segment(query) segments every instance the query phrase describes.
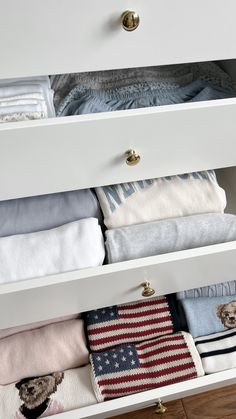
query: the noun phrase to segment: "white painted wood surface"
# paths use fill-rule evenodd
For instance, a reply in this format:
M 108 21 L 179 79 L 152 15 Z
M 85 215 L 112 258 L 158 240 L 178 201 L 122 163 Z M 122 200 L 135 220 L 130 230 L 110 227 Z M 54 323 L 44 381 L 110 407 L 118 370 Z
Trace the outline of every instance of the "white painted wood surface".
M 156 256 L 94 268 L 9 284 L 0 285 L 0 328 L 4 328 L 27 323 L 85 311 L 121 303 L 144 299 L 141 294 L 143 289 L 141 284 L 146 280 L 150 281 L 151 285 L 156 291 L 156 295 L 161 295 L 208 284 L 226 281 L 234 280 L 236 269 L 236 242 L 221 244 Z
M 2 124 L 0 128 L 0 200 L 7 199 L 103 185 L 162 176 L 235 165 L 236 159 L 235 143 L 236 133 L 235 117 L 236 113 L 236 99 L 229 99 L 131 110 L 51 119 L 47 120 Z M 141 161 L 135 166 L 128 166 L 125 162 L 125 152 L 130 148 L 134 148 L 141 154 Z
M 0 199 L 8 199 L 174 174 L 235 165 L 235 126 L 236 98 L 219 101 L 167 106 L 161 108 L 143 109 L 104 114 L 0 125 Z M 235 0 L 184 0 L 180 3 L 169 0 L 119 0 L 102 0 L 98 2 L 91 0 L 50 0 L 39 2 L 10 0 L 6 2 L 0 1 L 0 39 L 1 55 L 0 78 L 19 77 L 129 67 L 236 58 Z M 236 242 L 212 246 L 63 274 L 0 286 L 0 328 L 46 319 L 109 305 L 141 299 L 142 282 L 148 279 L 158 295 L 236 278 Z M 90 418 L 106 418 L 150 405 L 159 398 L 166 401 L 230 384 L 236 382 L 236 369 L 204 377 L 56 415 L 55 418 L 69 419 Z M 140 26 L 136 31 L 129 33 L 121 29 L 120 15 L 129 8 L 137 11 L 140 16 Z M 141 163 L 135 167 L 128 167 L 125 163 L 124 153 L 129 148 L 135 148 L 141 155 Z M 228 208 L 235 210 L 233 197 Z
M 157 389 L 144 392 L 129 396 L 123 397 L 113 400 L 75 410 L 73 411 L 55 415 L 54 417 L 59 419 L 69 419 L 92 418 L 101 419 L 111 417 L 120 414 L 150 406 L 160 399 L 165 403 L 165 402 L 200 393 L 236 383 L 236 368 L 233 369 L 209 375 L 186 381 L 182 383 L 171 385 Z
M 235 22 L 236 7 L 235 0 L 183 0 L 179 2 L 171 0 L 102 0 L 98 1 L 90 0 L 50 0 L 38 2 L 30 0 L 0 0 L 0 41 L 1 59 L 0 74 L 1 78 L 74 72 L 115 68 L 145 66 L 211 60 L 236 58 L 236 45 Z M 135 10 L 140 16 L 140 25 L 134 32 L 128 32 L 121 28 L 121 14 L 128 9 Z

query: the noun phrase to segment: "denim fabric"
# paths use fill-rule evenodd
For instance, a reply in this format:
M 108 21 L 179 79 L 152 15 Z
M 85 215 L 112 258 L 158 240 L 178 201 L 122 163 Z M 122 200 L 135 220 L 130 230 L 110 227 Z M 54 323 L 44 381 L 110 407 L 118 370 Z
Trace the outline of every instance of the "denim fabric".
M 118 110 L 141 108 L 148 107 L 182 103 L 197 100 L 197 101 L 204 100 L 219 99 L 223 97 L 230 97 L 233 95 L 230 90 L 217 87 L 210 86 L 205 82 L 200 80 L 196 80 L 184 86 L 178 87 L 168 86 L 164 88 L 160 88 L 155 82 L 142 82 L 130 85 L 107 90 L 87 89 L 81 85 L 74 87 L 65 99 L 58 112 L 58 116 L 67 115 L 73 115 L 103 112 L 108 112 Z

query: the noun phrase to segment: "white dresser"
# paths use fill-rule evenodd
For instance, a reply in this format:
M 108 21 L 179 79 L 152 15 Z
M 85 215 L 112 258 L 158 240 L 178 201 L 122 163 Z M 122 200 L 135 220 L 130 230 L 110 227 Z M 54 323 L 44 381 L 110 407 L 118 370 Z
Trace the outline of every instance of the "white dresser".
M 7 124 L 0 125 L 0 200 L 71 190 L 209 169 L 218 169 L 218 181 L 226 190 L 229 212 L 236 212 L 236 98 L 228 99 L 104 113 Z M 178 3 L 172 0 L 100 0 L 50 0 L 38 2 L 9 0 L 5 2 L 0 0 L 0 44 L 1 54 L 0 79 L 6 78 L 67 73 L 213 60 L 220 60 L 236 80 L 236 57 L 235 0 L 182 0 Z M 148 280 L 158 296 L 203 285 L 236 279 L 236 242 L 231 242 L 141 259 L 8 284 L 0 285 L 0 328 L 48 319 L 124 302 L 142 299 L 142 283 Z M 60 414 L 53 416 L 61 419 L 104 418 L 153 404 L 159 399 L 166 401 L 215 388 L 236 382 L 236 369 L 207 376 Z M 129 32 L 122 27 L 122 13 L 129 9 L 136 11 L 141 19 L 138 28 Z M 140 162 L 133 167 L 126 164 L 126 152 L 129 148 L 136 150 L 141 156 Z

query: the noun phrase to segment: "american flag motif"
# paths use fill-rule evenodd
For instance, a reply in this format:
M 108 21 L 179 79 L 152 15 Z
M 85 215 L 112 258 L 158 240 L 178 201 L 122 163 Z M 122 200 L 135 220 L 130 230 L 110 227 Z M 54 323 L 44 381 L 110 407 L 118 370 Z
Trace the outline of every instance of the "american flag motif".
M 200 376 L 204 374 L 199 355 L 196 349 L 191 335 L 185 332 L 181 332 L 174 334 L 161 337 L 145 342 L 133 345 L 121 345 L 103 352 L 91 353 L 90 358 L 93 369 L 93 378 L 95 391 L 98 401 L 102 401 L 135 393 L 163 386 L 180 382 Z
M 98 351 L 113 347 L 120 344 L 139 342 L 154 338 L 158 336 L 172 333 L 179 330 L 178 318 L 173 301 L 171 296 L 161 296 L 150 299 L 122 305 L 108 307 L 101 309 L 90 311 L 85 314 L 85 323 L 87 326 L 87 332 L 89 344 L 92 351 Z

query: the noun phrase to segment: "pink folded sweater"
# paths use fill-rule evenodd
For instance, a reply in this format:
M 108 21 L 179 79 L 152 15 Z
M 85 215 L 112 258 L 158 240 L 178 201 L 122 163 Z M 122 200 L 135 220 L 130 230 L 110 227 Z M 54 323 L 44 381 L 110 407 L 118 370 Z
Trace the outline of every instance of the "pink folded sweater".
M 81 318 L 80 317 L 82 316 L 79 314 L 75 314 L 73 315 L 69 315 L 41 321 L 12 327 L 8 328 L 0 329 L 0 339 L 10 336 L 14 334 L 29 330 L 31 330 L 45 326 L 51 324 L 68 320 Z
M 45 326 L 38 329 L 18 333 L 0 340 L 0 384 L 8 384 L 19 380 L 25 377 L 30 377 L 48 374 L 57 371 L 61 371 L 85 365 L 89 362 L 89 356 L 86 344 L 83 321 L 81 318 L 74 320 L 70 320 Z

